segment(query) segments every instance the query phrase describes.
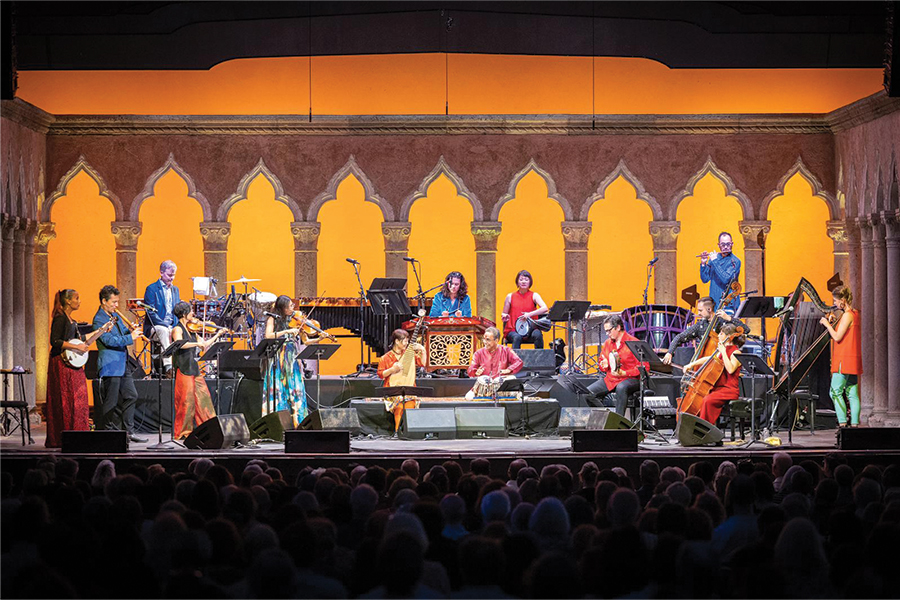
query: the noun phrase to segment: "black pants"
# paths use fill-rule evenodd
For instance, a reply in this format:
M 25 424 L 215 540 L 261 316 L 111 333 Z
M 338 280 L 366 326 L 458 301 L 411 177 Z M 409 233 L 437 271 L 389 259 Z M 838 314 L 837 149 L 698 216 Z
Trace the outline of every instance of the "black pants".
M 522 343 L 533 343 L 535 349 L 543 349 L 543 338 L 541 330 L 536 328 L 531 331 L 529 335 L 524 337 L 520 335 L 515 331 L 511 331 L 506 338 L 507 342 L 510 343 L 513 349 L 519 349 Z
M 585 400 L 593 406 L 606 406 L 608 401 L 611 405 L 611 402 L 608 396 L 615 395 L 615 412 L 624 416 L 629 396 L 640 389 L 640 383 L 638 378 L 627 379 L 617 384 L 613 391 L 608 389 L 602 377 L 588 387 L 588 389 L 593 394 L 593 398 L 589 396 Z
M 130 375 L 116 377 L 102 377 L 101 385 L 102 402 L 95 406 L 96 429 L 117 430 L 125 430 L 130 434 L 134 433 L 134 415 L 138 396 L 133 379 Z M 96 410 L 97 405 L 101 410 Z

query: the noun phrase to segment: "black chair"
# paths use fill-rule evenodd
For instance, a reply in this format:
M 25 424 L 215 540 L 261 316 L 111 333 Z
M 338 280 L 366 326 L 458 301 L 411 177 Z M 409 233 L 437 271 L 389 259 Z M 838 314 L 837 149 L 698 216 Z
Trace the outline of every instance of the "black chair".
M 0 408 L 4 409 L 0 416 L 0 429 L 4 436 L 11 435 L 18 426 L 22 433 L 22 445 L 34 444 L 30 428 L 29 412 L 24 383 L 24 375 L 30 371 L 17 372 L 10 370 L 3 370 L 3 399 L 0 403 Z M 18 381 L 18 387 L 13 382 L 12 399 L 10 399 L 8 377 L 15 376 Z M 19 387 L 19 400 L 15 399 L 16 393 L 14 388 Z

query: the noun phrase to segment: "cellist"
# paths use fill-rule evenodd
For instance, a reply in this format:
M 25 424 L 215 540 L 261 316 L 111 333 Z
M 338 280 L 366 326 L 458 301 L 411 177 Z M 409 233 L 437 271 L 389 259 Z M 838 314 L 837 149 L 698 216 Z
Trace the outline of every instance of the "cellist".
M 683 367 L 685 372 L 700 367 L 717 357 L 721 361 L 724 368 L 710 391 L 703 400 L 698 416 L 709 423 L 715 424 L 725 404 L 738 398 L 741 366 L 736 356 L 746 340 L 743 333 L 738 333 L 740 327 L 730 323 L 722 327 L 719 334 L 719 341 L 715 354 L 711 357 L 704 357 L 691 362 Z

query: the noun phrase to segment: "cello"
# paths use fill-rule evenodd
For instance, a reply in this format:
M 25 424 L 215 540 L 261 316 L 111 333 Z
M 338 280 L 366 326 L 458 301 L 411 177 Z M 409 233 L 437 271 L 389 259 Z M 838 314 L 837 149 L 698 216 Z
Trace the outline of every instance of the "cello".
M 686 412 L 695 416 L 699 415 L 704 400 L 713 388 L 725 369 L 720 352 L 716 349 L 695 372 L 690 378 L 690 382 L 678 402 L 678 414 Z M 725 338 L 722 343 L 731 342 L 745 333 L 744 327 L 737 326 L 734 333 Z M 686 372 L 685 377 L 689 377 Z

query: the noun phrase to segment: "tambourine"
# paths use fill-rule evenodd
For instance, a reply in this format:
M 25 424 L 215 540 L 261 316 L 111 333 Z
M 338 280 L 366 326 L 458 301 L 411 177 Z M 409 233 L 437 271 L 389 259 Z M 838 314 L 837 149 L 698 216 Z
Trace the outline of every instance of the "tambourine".
M 612 373 L 618 371 L 621 367 L 621 361 L 618 352 L 614 351 L 609 353 L 608 358 L 609 372 Z
M 521 315 L 516 322 L 516 333 L 523 337 L 528 337 L 535 328 L 542 331 L 549 331 L 552 327 L 552 323 L 548 318 L 532 319 Z

